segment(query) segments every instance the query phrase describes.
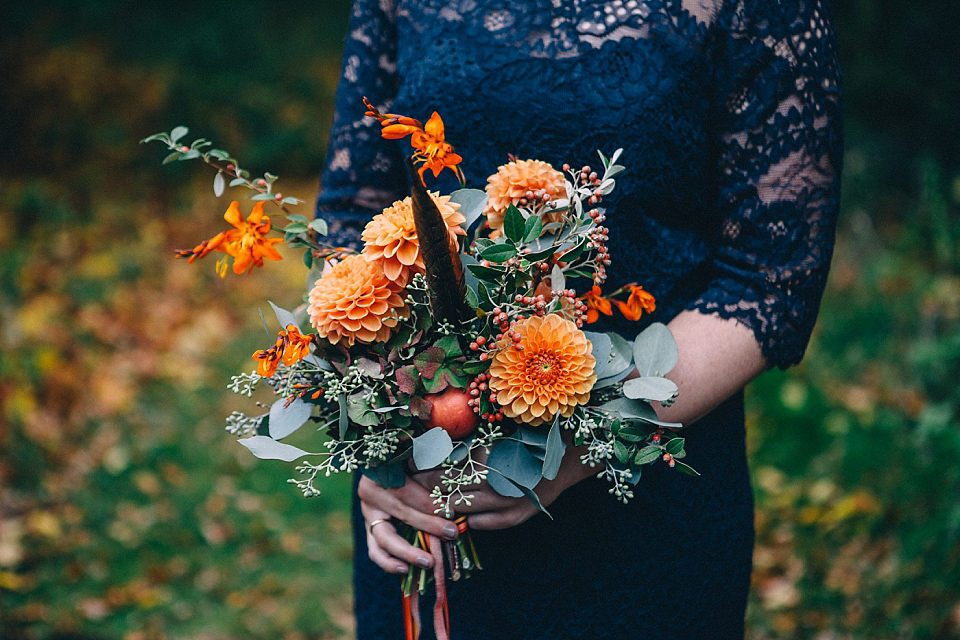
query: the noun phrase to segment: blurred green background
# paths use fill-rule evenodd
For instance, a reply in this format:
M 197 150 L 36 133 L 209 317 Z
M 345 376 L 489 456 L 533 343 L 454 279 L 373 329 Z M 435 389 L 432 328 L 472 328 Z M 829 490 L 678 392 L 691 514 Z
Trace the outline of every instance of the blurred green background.
M 211 194 L 209 173 L 189 162 L 158 170 L 160 146 L 139 146 L 138 139 L 181 123 L 239 156 L 252 170 L 280 173 L 280 190 L 310 202 L 322 167 L 348 2 L 180 2 L 135 9 L 120 0 L 20 3 L 0 20 L 0 379 L 0 637 L 7 639 L 350 638 L 348 479 L 332 479 L 321 498 L 304 501 L 288 484 L 285 464 L 257 463 L 224 433 L 222 419 L 239 400 L 224 388 L 229 375 L 250 365 L 249 354 L 264 343 L 256 312 L 267 290 L 294 300 L 304 286 L 296 254 L 254 278 L 216 278 L 212 264 L 189 267 L 169 254 L 219 230 L 220 205 Z M 749 441 L 758 509 L 754 580 L 747 625 L 749 639 L 960 638 L 960 46 L 958 1 L 843 0 L 834 7 L 845 71 L 847 146 L 843 206 L 835 263 L 817 331 L 804 363 L 790 371 L 766 373 L 748 389 Z

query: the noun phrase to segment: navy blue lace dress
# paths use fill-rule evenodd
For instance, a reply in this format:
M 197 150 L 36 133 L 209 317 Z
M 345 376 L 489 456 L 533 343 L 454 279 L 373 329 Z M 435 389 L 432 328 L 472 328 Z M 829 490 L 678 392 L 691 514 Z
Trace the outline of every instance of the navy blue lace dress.
M 841 142 L 837 60 L 825 0 L 356 0 L 346 45 L 329 152 L 317 212 L 339 222 L 340 241 L 358 238 L 359 228 L 370 216 L 408 192 L 398 143 L 380 140 L 378 125 L 363 116 L 362 95 L 384 110 L 425 119 L 436 109 L 445 120 L 447 137 L 463 157 L 467 183 L 479 189 L 509 154 L 570 165 L 596 164 L 596 148 L 609 154 L 621 146 L 627 170 L 607 205 L 612 259 L 610 285 L 636 280 L 657 297 L 655 320 L 667 321 L 685 308 L 735 319 L 753 331 L 770 365 L 785 367 L 800 360 L 816 317 L 832 250 L 839 189 Z M 551 506 L 552 520 L 540 515 L 513 529 L 474 533 L 485 570 L 451 587 L 451 614 L 454 639 L 742 638 L 753 542 L 753 505 L 745 452 L 742 396 L 737 395 L 685 431 L 690 463 L 703 474 L 695 479 L 655 465 L 645 473 L 629 505 L 618 504 L 599 480 L 587 480 L 568 490 Z M 399 583 L 367 560 L 362 520 L 356 517 L 355 602 L 359 640 L 402 638 Z M 611 327 L 634 335 L 641 327 L 615 324 Z M 454 189 L 449 177 L 438 188 Z

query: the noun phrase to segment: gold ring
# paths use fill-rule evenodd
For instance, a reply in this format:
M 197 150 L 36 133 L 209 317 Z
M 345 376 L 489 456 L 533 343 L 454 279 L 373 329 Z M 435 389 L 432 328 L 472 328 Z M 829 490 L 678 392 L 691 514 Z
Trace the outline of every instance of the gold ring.
M 390 522 L 389 518 L 385 519 L 381 518 L 373 521 L 369 524 L 368 529 L 371 535 L 375 526 L 379 524 L 384 523 Z

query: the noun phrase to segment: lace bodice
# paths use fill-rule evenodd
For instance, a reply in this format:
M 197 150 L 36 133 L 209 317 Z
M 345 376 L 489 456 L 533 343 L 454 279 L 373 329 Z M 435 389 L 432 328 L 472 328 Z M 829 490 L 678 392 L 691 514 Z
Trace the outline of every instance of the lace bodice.
M 841 126 L 837 66 L 833 36 L 821 0 L 606 0 L 359 0 L 355 5 L 345 50 L 328 161 L 317 209 L 348 224 L 361 222 L 407 192 L 398 143 L 380 140 L 375 122 L 363 117 L 362 95 L 384 109 L 425 119 L 436 109 L 447 123 L 447 137 L 465 159 L 463 166 L 469 185 L 480 188 L 508 154 L 576 165 L 596 163 L 595 149 L 609 153 L 621 146 L 628 170 L 607 202 L 612 254 L 611 285 L 636 280 L 658 297 L 658 319 L 667 320 L 685 307 L 734 318 L 753 330 L 769 363 L 784 367 L 800 360 L 814 322 L 832 251 L 841 159 Z
M 344 55 L 328 162 L 318 200 L 318 212 L 339 222 L 340 242 L 358 239 L 358 225 L 408 191 L 398 143 L 380 140 L 378 125 L 362 116 L 361 98 L 366 95 L 381 109 L 425 120 L 435 109 L 445 119 L 447 136 L 465 160 L 463 167 L 469 185 L 479 189 L 509 154 L 570 165 L 596 164 L 596 152 L 624 148 L 622 163 L 629 167 L 607 205 L 611 255 L 610 284 L 637 281 L 657 296 L 656 320 L 667 321 L 685 307 L 736 319 L 753 331 L 769 363 L 784 367 L 800 360 L 813 326 L 832 251 L 841 159 L 841 127 L 836 54 L 824 0 L 356 0 Z M 498 532 L 476 532 L 485 570 L 452 588 L 451 611 L 456 637 L 558 640 L 578 638 L 742 638 L 753 535 L 753 512 L 745 452 L 742 399 L 738 394 L 685 432 L 690 463 L 704 475 L 694 479 L 653 465 L 641 479 L 634 502 L 618 505 L 599 482 L 585 481 L 563 493 L 551 507 L 555 520 L 539 515 L 518 527 Z M 359 516 L 354 521 L 358 638 L 398 637 L 401 627 L 396 583 L 366 558 L 365 533 Z M 613 327 L 634 335 L 641 327 L 613 322 Z M 449 191 L 456 186 L 449 176 L 436 187 Z

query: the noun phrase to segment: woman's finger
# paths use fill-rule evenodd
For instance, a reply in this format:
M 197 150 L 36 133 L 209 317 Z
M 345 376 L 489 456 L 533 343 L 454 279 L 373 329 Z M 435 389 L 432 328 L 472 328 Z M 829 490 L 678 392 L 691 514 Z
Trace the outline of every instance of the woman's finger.
M 436 506 L 426 489 L 408 479 L 404 486 L 396 489 L 385 489 L 367 477 L 362 477 L 357 491 L 362 502 L 387 513 L 417 529 L 447 539 L 455 539 L 458 532 L 457 526 L 451 521 L 433 514 Z
M 368 550 L 368 558 L 387 572 L 401 574 L 406 573 L 408 569 L 407 563 L 387 552 L 374 536 L 372 532 L 378 528 L 387 528 L 394 529 L 388 513 L 361 503 L 361 512 L 365 520 L 366 538 Z

